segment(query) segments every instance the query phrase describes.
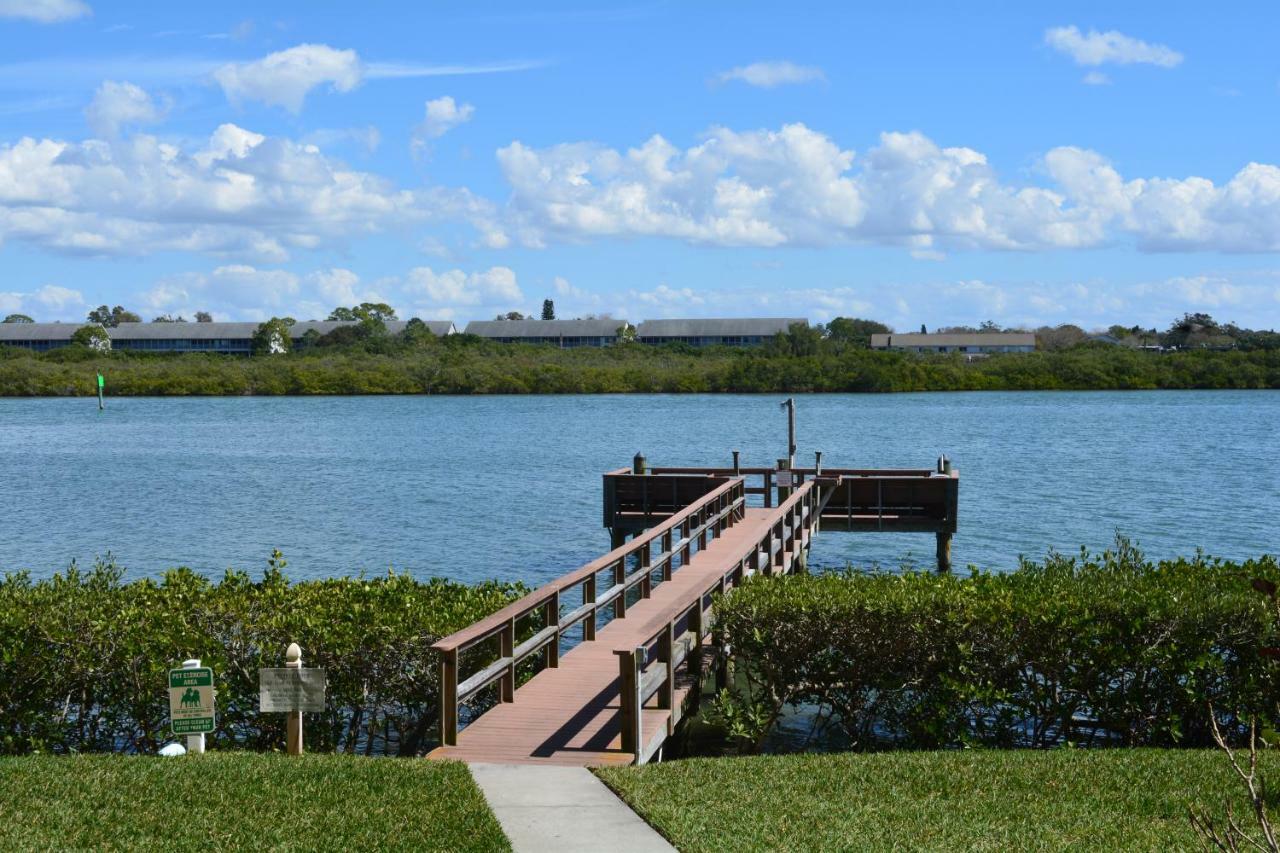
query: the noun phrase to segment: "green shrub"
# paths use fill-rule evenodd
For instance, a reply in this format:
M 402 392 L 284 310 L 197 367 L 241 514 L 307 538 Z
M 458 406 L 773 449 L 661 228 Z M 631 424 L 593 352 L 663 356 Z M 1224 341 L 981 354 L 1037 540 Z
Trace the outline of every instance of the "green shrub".
M 0 583 L 0 753 L 120 751 L 152 751 L 169 739 L 166 671 L 193 656 L 214 669 L 218 728 L 211 738 L 215 748 L 278 749 L 283 745 L 284 714 L 258 714 L 258 667 L 282 666 L 284 650 L 290 641 L 301 644 L 305 666 L 325 668 L 327 677 L 326 711 L 305 716 L 307 749 L 351 752 L 417 754 L 435 743 L 439 693 L 437 656 L 429 649 L 434 641 L 500 608 L 524 591 L 518 585 L 491 583 L 469 586 L 439 579 L 421 582 L 405 575 L 288 582 L 278 553 L 259 582 L 242 572 L 229 572 L 216 583 L 183 568 L 170 571 L 158 582 L 149 579 L 124 583 L 122 571 L 110 560 L 34 583 L 26 574 L 7 575 Z
M 1050 746 L 1059 744 L 1210 745 L 1207 704 L 1231 714 L 1273 716 L 1278 687 L 1270 668 L 1260 666 L 1259 647 L 1273 643 L 1274 629 L 1264 600 L 1249 587 L 1251 577 L 1280 577 L 1274 558 L 1235 564 L 1202 557 L 1152 562 L 1122 541 L 1117 549 L 1097 556 L 1051 557 L 1004 574 L 847 574 L 753 580 L 716 605 L 717 626 L 734 657 L 738 678 L 716 701 L 716 714 L 746 748 L 759 748 L 785 707 L 812 704 L 821 710 L 813 719 L 830 727 L 814 737 L 836 735 L 859 749 L 883 746 L 943 747 L 963 744 Z

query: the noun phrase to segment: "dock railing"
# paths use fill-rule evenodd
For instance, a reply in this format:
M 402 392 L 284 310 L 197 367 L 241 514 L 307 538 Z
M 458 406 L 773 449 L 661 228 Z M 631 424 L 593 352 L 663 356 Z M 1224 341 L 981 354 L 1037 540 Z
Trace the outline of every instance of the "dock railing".
M 773 512 L 767 527 L 755 540 L 744 543 L 739 553 L 730 558 L 729 568 L 692 597 L 650 621 L 644 628 L 644 639 L 634 647 L 614 648 L 619 664 L 621 750 L 634 753 L 637 765 L 646 763 L 680 722 L 683 704 L 677 698 L 677 669 L 686 664 L 684 675 L 695 696 L 704 676 L 704 646 L 713 629 L 710 606 L 714 593 L 726 593 L 752 574 L 786 573 L 806 550 L 817 527 L 821 497 L 818 483 L 811 479 L 794 490 Z M 658 709 L 669 710 L 665 730 L 648 734 L 642 731 L 645 704 L 653 700 Z
M 690 560 L 694 549 L 705 549 L 709 537 L 716 537 L 743 517 L 746 505 L 743 480 L 721 476 L 717 485 L 694 502 L 647 531 L 580 568 L 544 586 L 491 615 L 434 643 L 433 647 L 440 655 L 440 736 L 442 745 L 457 745 L 460 706 L 488 686 L 499 682 L 499 702 L 515 702 L 517 666 L 541 650 L 546 667 L 558 667 L 562 634 L 579 623 L 583 624 L 583 642 L 595 640 L 596 620 L 602 608 L 612 604 L 614 618 L 626 617 L 628 593 L 638 587 L 641 598 L 649 598 L 654 574 L 659 571 L 663 580 L 670 579 L 677 558 L 682 566 Z M 499 650 L 497 658 L 461 681 L 460 662 L 466 651 L 497 637 Z M 541 627 L 517 645 L 521 622 L 540 616 Z M 582 602 L 567 613 L 561 614 L 564 599 L 580 592 Z M 602 589 L 599 579 L 603 573 L 606 586 Z M 653 554 L 655 542 L 661 550 Z

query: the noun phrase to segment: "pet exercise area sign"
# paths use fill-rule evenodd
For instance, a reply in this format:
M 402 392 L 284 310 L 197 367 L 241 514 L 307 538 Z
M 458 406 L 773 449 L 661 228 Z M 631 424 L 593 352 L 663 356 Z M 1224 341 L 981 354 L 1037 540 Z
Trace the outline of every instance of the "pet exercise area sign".
M 169 670 L 169 694 L 171 729 L 174 734 L 190 734 L 209 733 L 215 729 L 213 673 L 210 667 L 174 669 Z

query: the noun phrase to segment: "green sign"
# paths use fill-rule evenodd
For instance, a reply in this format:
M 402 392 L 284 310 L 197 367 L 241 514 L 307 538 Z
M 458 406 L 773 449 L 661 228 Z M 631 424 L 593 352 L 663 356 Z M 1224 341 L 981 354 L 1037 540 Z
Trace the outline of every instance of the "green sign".
M 104 378 L 102 374 L 97 374 L 97 380 L 99 389 L 102 389 L 104 386 Z
M 194 734 L 213 732 L 215 724 L 213 674 L 211 669 L 207 667 L 173 669 L 169 671 L 169 695 L 172 732 L 176 734 Z

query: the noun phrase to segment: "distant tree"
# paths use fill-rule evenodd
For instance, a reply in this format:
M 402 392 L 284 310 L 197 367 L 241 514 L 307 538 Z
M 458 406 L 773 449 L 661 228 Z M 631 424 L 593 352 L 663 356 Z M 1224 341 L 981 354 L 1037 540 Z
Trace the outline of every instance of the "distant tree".
M 920 329 L 920 334 L 927 334 L 927 330 L 926 325 L 922 323 Z
M 1161 337 L 1161 342 L 1164 346 L 1181 348 L 1202 346 L 1222 343 L 1224 339 L 1229 343 L 1229 338 L 1218 323 L 1210 315 L 1203 313 L 1185 313 L 1182 318 L 1174 322 Z
M 1055 327 L 1046 326 L 1036 330 L 1035 335 L 1040 348 L 1052 351 L 1065 349 L 1083 342 L 1088 337 L 1083 329 L 1073 324 L 1063 324 Z
M 1000 325 L 990 320 L 986 320 L 981 323 L 978 328 L 978 332 L 983 333 L 998 333 L 1004 331 Z
M 213 322 L 213 318 L 210 312 L 204 311 L 198 311 L 194 314 L 196 323 L 209 323 Z
M 786 333 L 780 332 L 772 339 L 768 350 L 772 354 L 803 356 L 817 355 L 821 339 L 821 333 L 819 329 L 812 327 L 805 323 L 792 323 Z
M 6 316 L 1 322 L 5 324 L 13 324 L 32 323 L 34 322 L 33 318 L 24 314 L 14 313 Z
M 636 341 L 637 333 L 636 327 L 628 322 L 624 322 L 616 331 L 616 338 L 618 343 L 631 343 Z
M 118 305 L 110 309 L 104 304 L 90 311 L 87 317 L 89 323 L 111 328 L 117 327 L 120 323 L 129 322 L 142 322 L 141 317 L 136 313 L 129 311 Z
M 500 314 L 495 317 L 495 320 L 500 321 L 516 321 L 525 320 L 526 318 L 523 314 L 517 311 L 512 311 L 505 314 Z
M 258 325 L 251 339 L 251 350 L 254 355 L 277 355 L 289 352 L 292 347 L 292 342 L 288 324 L 281 318 L 273 318 Z
M 544 299 L 541 315 L 541 320 L 547 321 L 556 319 L 553 299 Z
M 186 323 L 187 321 L 183 316 L 179 315 L 176 317 L 170 314 L 164 314 L 154 318 L 152 322 L 155 323 Z
M 298 347 L 299 350 L 305 350 L 310 349 L 318 345 L 321 340 L 322 336 L 315 328 L 311 328 L 304 333 L 299 340 Z
M 877 321 L 858 318 L 835 317 L 825 327 L 826 339 L 859 348 L 870 348 L 872 334 L 886 334 L 892 331 L 890 327 Z
M 400 338 L 404 343 L 414 345 L 422 344 L 434 338 L 434 334 L 421 318 L 414 317 L 407 321 L 404 329 L 400 334 Z
M 98 352 L 108 352 L 112 348 L 110 336 L 102 325 L 93 324 L 80 327 L 72 335 L 71 340 L 73 344 L 79 344 Z
M 375 319 L 384 323 L 397 320 L 396 312 L 391 306 L 385 303 L 374 303 L 366 302 L 350 308 L 344 307 L 335 308 L 327 319 L 331 321 L 359 321 L 369 319 Z

